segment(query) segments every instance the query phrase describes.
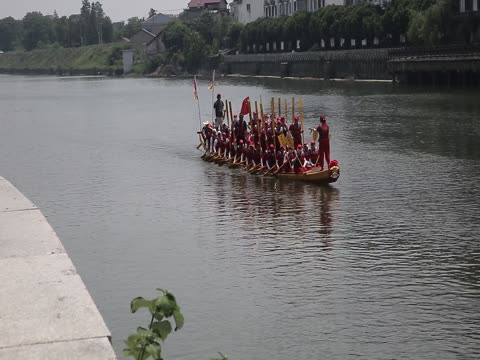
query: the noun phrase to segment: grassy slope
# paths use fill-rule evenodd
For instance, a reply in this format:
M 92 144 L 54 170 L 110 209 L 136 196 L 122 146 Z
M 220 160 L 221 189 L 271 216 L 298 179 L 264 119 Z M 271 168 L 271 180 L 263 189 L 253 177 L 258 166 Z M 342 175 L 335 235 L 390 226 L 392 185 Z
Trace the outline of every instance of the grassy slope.
M 72 69 L 81 70 L 118 68 L 122 68 L 122 60 L 116 57 L 113 65 L 109 65 L 115 48 L 124 47 L 124 44 L 105 44 L 75 48 L 55 48 L 35 50 L 30 52 L 13 52 L 0 54 L 0 69 L 28 69 L 32 70 L 49 69 Z

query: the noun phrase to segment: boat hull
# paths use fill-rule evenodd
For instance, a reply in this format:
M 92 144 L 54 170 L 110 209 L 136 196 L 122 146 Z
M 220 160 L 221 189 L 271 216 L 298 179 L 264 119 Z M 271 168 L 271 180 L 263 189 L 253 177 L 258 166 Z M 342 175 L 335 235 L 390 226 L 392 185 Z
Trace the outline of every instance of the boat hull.
M 280 172 L 275 174 L 266 172 L 263 170 L 249 170 L 250 173 L 256 175 L 261 175 L 269 177 L 274 177 L 279 179 L 286 180 L 306 182 L 324 185 L 336 182 L 339 178 L 340 174 L 340 170 L 339 166 L 334 166 L 329 169 L 314 168 L 302 173 L 286 173 Z M 201 157 L 204 161 L 217 163 L 220 165 L 227 165 L 231 168 L 241 168 L 245 170 L 241 164 L 237 163 L 233 164 L 232 160 L 227 160 L 222 157 L 220 157 L 213 155 L 208 155 Z
M 340 174 L 340 170 L 338 166 L 330 169 L 323 170 L 319 168 L 315 168 L 310 170 L 306 172 L 296 174 L 294 173 L 279 173 L 275 175 L 277 177 L 281 179 L 293 180 L 298 181 L 308 182 L 320 184 L 327 184 L 336 182 L 338 179 Z

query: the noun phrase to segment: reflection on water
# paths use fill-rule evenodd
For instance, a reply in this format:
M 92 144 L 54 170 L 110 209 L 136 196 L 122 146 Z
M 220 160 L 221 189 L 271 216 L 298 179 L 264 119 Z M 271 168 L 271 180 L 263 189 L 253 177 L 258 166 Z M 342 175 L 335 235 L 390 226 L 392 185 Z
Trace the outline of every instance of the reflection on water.
M 256 99 L 303 97 L 307 127 L 315 124 L 320 114 L 326 114 L 333 134 L 332 154 L 340 163 L 343 175 L 333 186 L 323 187 L 252 175 L 201 161 L 197 146 L 198 110 L 191 102 L 192 80 L 23 77 L 0 76 L 0 171 L 44 211 L 76 265 L 113 334 L 113 345 L 120 355 L 122 340 L 142 322 L 143 314 L 130 314 L 129 301 L 136 296 L 153 297 L 155 287 L 167 288 L 176 294 L 186 316 L 186 327 L 166 341 L 165 358 L 208 359 L 221 350 L 234 359 L 455 359 L 480 359 L 480 242 L 480 183 L 480 108 L 478 93 L 397 87 L 383 83 L 326 82 L 270 79 L 220 79 L 217 87 L 224 97 L 234 99 L 234 112 L 246 96 Z M 208 80 L 199 83 L 202 117 L 210 118 Z
M 286 237 L 311 241 L 314 247 L 320 247 L 331 248 L 331 235 L 334 228 L 332 210 L 338 201 L 340 192 L 337 188 L 329 186 L 321 186 L 281 180 L 258 176 L 252 176 L 239 170 L 235 170 L 219 167 L 213 178 L 208 180 L 208 172 L 206 176 L 206 183 L 212 184 L 214 189 L 219 189 L 209 194 L 209 202 L 217 209 L 213 212 L 219 217 L 228 221 L 243 222 L 250 236 L 259 237 L 266 234 L 274 235 L 274 240 Z M 218 166 L 211 163 L 212 168 Z

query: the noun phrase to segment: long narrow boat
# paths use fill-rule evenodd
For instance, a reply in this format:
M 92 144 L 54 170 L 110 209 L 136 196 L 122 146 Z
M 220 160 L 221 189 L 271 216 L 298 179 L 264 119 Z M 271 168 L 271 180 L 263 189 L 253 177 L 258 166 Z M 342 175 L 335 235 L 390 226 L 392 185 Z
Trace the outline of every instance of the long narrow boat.
M 252 174 L 272 177 L 276 177 L 280 179 L 299 181 L 307 182 L 324 185 L 336 182 L 339 178 L 340 174 L 340 167 L 337 165 L 327 169 L 323 169 L 316 167 L 302 173 L 287 172 L 269 173 L 261 170 L 249 171 Z M 240 168 L 248 172 L 243 166 L 238 163 L 233 163 L 231 160 L 227 160 L 221 156 L 217 156 L 216 154 L 206 154 L 202 156 L 202 160 L 209 162 L 214 162 L 220 165 L 227 165 L 231 168 Z

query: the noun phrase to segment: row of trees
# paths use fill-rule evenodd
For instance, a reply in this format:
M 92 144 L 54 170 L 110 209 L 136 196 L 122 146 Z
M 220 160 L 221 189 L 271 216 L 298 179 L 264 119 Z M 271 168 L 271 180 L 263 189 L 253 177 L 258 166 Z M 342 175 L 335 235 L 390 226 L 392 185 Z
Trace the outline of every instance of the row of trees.
M 105 15 L 101 2 L 96 1 L 91 3 L 87 0 L 83 0 L 81 5 L 80 14 L 60 17 L 56 12 L 52 15 L 44 15 L 40 12 L 33 12 L 27 13 L 23 19 L 19 20 L 8 17 L 0 20 L 0 49 L 4 51 L 10 51 L 22 46 L 27 51 L 48 46 L 71 47 L 111 42 L 114 38 L 113 29 L 113 25 L 109 17 Z
M 319 47 L 321 39 L 325 39 L 325 46 L 330 47 L 329 39 L 334 38 L 336 48 L 340 39 L 356 39 L 356 45 L 361 44 L 361 39 L 367 39 L 370 45 L 376 37 L 379 41 L 379 45 L 395 46 L 400 44 L 402 35 L 406 36 L 411 43 L 433 45 L 445 42 L 452 37 L 450 24 L 454 12 L 452 0 L 394 0 L 385 8 L 365 3 L 360 5 L 352 6 L 337 6 L 333 5 L 322 8 L 313 13 L 300 12 L 288 17 L 268 18 L 263 18 L 248 24 L 242 29 L 239 46 L 245 53 L 254 44 L 262 44 L 283 41 L 288 44 L 295 44 L 298 39 L 303 51 Z M 344 46 L 349 47 L 351 43 L 347 41 Z
M 141 29 L 144 18 L 132 17 L 126 22 L 118 22 L 112 23 L 111 19 L 106 15 L 100 2 L 91 2 L 87 0 L 82 0 L 79 14 L 59 17 L 56 12 L 52 15 L 44 15 L 40 12 L 29 12 L 22 20 L 17 20 L 11 17 L 0 19 L 0 51 L 10 51 L 21 48 L 28 51 L 38 48 L 42 48 L 50 46 L 73 47 L 106 43 L 117 41 L 123 37 L 129 38 Z M 155 9 L 150 9 L 148 16 L 156 15 Z

